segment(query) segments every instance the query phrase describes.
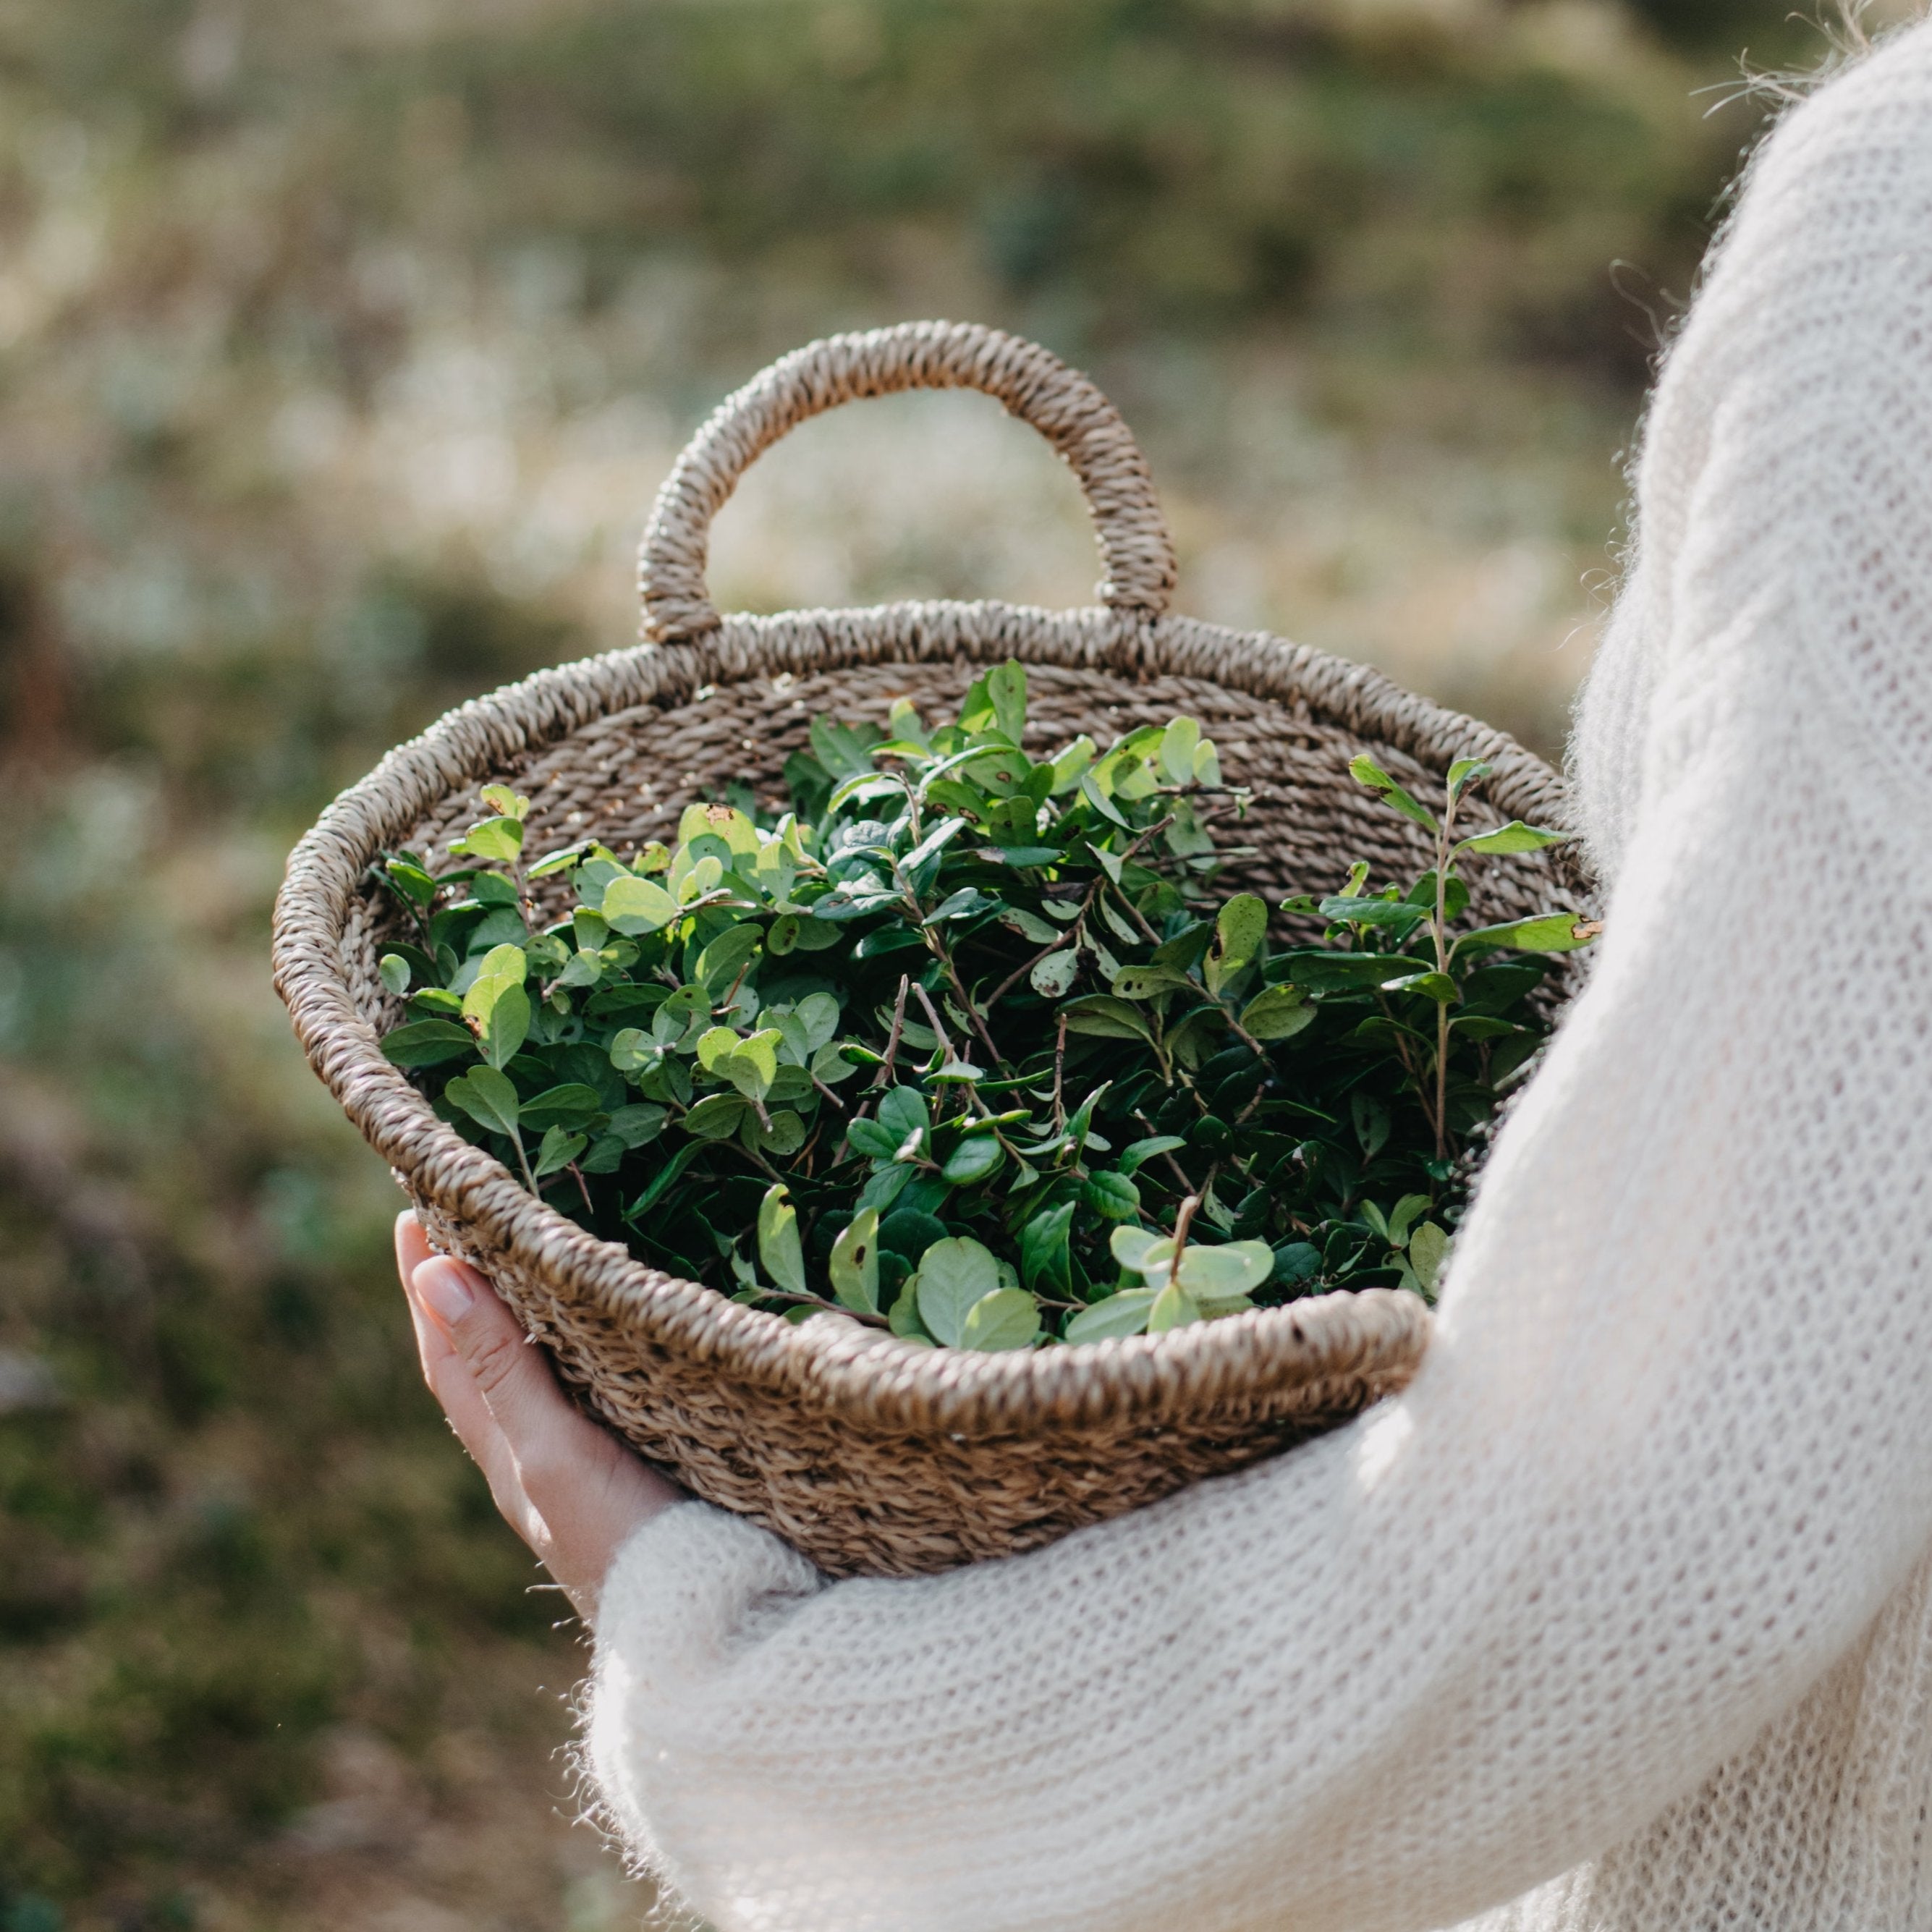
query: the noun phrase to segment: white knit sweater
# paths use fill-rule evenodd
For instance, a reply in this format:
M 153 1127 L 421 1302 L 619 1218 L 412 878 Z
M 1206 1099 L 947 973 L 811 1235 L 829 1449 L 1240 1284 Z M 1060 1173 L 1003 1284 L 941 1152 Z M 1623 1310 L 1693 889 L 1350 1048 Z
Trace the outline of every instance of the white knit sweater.
M 1660 383 L 1640 472 L 1640 553 L 1583 706 L 1576 757 L 1582 812 L 1612 894 L 1594 976 L 1499 1144 L 1458 1248 L 1432 1352 L 1409 1393 L 1316 1445 L 1024 1557 L 926 1581 L 826 1582 L 770 1535 L 703 1505 L 674 1508 L 629 1543 L 608 1582 L 590 1718 L 591 1759 L 622 1828 L 701 1912 L 750 1932 L 1421 1932 L 1500 1907 L 1491 1932 L 1926 1932 L 1932 1917 L 1932 27 L 1902 34 L 1789 115 L 1766 149 Z

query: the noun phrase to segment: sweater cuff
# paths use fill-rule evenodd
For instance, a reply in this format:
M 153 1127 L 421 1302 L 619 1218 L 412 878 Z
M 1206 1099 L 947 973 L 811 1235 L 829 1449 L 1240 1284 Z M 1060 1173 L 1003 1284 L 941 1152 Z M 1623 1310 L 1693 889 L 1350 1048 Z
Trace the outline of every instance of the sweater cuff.
M 601 1792 L 607 1820 L 638 1857 L 683 1891 L 657 1824 L 667 1773 L 673 1776 L 693 1734 L 682 1720 L 693 1704 L 716 1699 L 718 1678 L 749 1642 L 824 1587 L 826 1579 L 772 1532 L 704 1502 L 686 1500 L 667 1508 L 638 1529 L 621 1547 L 604 1580 L 596 1619 L 593 1673 L 585 1718 L 588 1765 Z

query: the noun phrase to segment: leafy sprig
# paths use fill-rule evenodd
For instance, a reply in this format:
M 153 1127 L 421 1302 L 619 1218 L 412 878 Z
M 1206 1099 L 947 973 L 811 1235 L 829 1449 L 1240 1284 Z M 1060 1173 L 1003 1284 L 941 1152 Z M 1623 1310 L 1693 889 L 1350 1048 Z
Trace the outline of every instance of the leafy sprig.
M 974 683 L 956 720 L 929 726 L 902 699 L 883 726 L 819 717 L 784 770 L 788 798 L 760 802 L 742 788 L 686 808 L 675 840 L 620 856 L 592 839 L 525 862 L 529 800 L 496 785 L 440 874 L 422 854 L 388 854 L 377 872 L 408 932 L 380 961 L 385 986 L 410 1008 L 384 1051 L 422 1082 L 444 1120 L 511 1164 L 534 1193 L 650 1262 L 796 1319 L 827 1309 L 922 1344 L 1001 1350 L 1162 1330 L 1325 1288 L 1400 1285 L 1432 1295 L 1467 1192 L 1473 1142 L 1547 1031 L 1533 1000 L 1550 956 L 1587 943 L 1596 930 L 1568 911 L 1466 932 L 1462 860 L 1537 852 L 1562 835 L 1519 824 L 1457 834 L 1457 818 L 1489 768 L 1468 760 L 1451 769 L 1439 818 L 1364 757 L 1354 775 L 1432 836 L 1435 865 L 1420 880 L 1370 892 L 1365 864 L 1331 897 L 1292 898 L 1280 909 L 1320 943 L 1282 946 L 1259 896 L 1214 890 L 1249 802 L 1192 717 L 1029 755 L 1024 668 L 1010 662 Z

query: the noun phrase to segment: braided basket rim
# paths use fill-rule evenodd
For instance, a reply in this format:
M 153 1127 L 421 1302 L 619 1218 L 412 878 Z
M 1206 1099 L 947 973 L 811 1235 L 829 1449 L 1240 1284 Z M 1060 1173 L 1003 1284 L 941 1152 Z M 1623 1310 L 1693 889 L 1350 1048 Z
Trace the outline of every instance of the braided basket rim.
M 590 1302 L 646 1343 L 805 1406 L 888 1430 L 940 1431 L 975 1440 L 1036 1434 L 1054 1424 L 1154 1425 L 1241 1401 L 1245 1394 L 1379 1360 L 1390 1372 L 1418 1359 L 1430 1328 L 1430 1312 L 1413 1294 L 1383 1289 L 1334 1294 L 1154 1336 L 1000 1354 L 924 1348 L 832 1318 L 794 1324 L 648 1266 L 535 1198 L 494 1156 L 456 1135 L 380 1051 L 377 1034 L 355 1005 L 340 940 L 356 895 L 376 852 L 406 832 L 436 803 L 602 718 L 637 706 L 701 702 L 707 688 L 869 664 L 998 662 L 1008 656 L 1132 680 L 1153 674 L 1192 676 L 1291 704 L 1440 770 L 1456 756 L 1482 756 L 1495 765 L 1490 795 L 1510 812 L 1561 826 L 1569 820 L 1563 783 L 1554 770 L 1499 730 L 1412 695 L 1373 670 L 1260 632 L 1102 608 L 1053 612 L 1004 603 L 915 602 L 728 619 L 689 643 L 640 645 L 545 670 L 448 712 L 338 796 L 292 852 L 274 920 L 274 979 L 310 1063 L 370 1143 L 412 1187 L 570 1303 Z

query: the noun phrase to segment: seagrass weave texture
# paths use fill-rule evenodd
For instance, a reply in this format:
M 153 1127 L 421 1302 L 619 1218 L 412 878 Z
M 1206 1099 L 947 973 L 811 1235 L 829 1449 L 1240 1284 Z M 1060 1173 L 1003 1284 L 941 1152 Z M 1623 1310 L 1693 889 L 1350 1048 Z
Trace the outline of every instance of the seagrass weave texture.
M 1215 737 L 1231 782 L 1253 788 L 1252 859 L 1234 868 L 1240 884 L 1268 893 L 1330 887 L 1350 858 L 1394 872 L 1420 860 L 1420 838 L 1348 777 L 1348 760 L 1362 748 L 1425 796 L 1458 756 L 1493 760 L 1486 800 L 1501 814 L 1561 824 L 1566 807 L 1556 775 L 1502 734 L 1408 695 L 1370 671 L 1298 646 L 1168 614 L 1174 560 L 1144 462 L 1120 418 L 1090 383 L 1034 345 L 976 326 L 926 322 L 822 341 L 782 360 L 718 409 L 667 480 L 644 543 L 640 575 L 651 643 L 548 671 L 453 712 L 337 800 L 293 854 L 275 916 L 276 980 L 314 1066 L 411 1195 L 436 1246 L 472 1262 L 494 1282 L 591 1410 L 700 1496 L 771 1526 L 832 1574 L 922 1573 L 1027 1548 L 1281 1449 L 1404 1384 L 1425 1346 L 1429 1317 L 1414 1297 L 1384 1292 L 1333 1295 L 1152 1337 L 1003 1355 L 920 1349 L 829 1316 L 794 1326 L 646 1267 L 534 1200 L 498 1162 L 449 1130 L 379 1051 L 380 1032 L 400 1016 L 375 970 L 392 914 L 366 874 L 384 848 L 437 848 L 478 813 L 482 785 L 507 780 L 530 796 L 532 850 L 595 832 L 618 850 L 671 831 L 685 803 L 734 779 L 776 797 L 783 762 L 818 711 L 883 720 L 892 698 L 908 693 L 929 715 L 954 708 L 978 667 L 1017 656 L 1030 666 L 1030 738 L 1043 748 L 1084 730 L 1099 741 L 1186 710 Z M 1048 436 L 1088 492 L 1107 571 L 1097 608 L 1058 614 L 994 603 L 933 603 L 720 619 L 704 587 L 708 524 L 753 458 L 798 421 L 850 399 L 916 387 L 980 387 Z M 1497 872 L 1472 866 L 1472 916 L 1498 920 L 1587 896 L 1562 849 Z

